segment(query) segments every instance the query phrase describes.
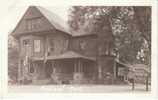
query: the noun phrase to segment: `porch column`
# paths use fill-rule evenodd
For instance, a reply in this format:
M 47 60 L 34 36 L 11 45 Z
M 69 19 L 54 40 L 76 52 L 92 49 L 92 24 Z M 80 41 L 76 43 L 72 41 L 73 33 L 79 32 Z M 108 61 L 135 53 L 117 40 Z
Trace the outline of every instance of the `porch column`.
M 36 82 L 38 77 L 37 65 L 34 61 L 33 64 L 33 66 L 34 70 L 32 82 L 35 83 Z
M 22 70 L 22 65 L 21 61 L 22 63 L 21 59 L 19 59 L 18 64 L 18 81 L 21 85 L 21 81 L 23 80 L 22 75 L 23 77 Z
M 46 74 L 45 67 L 46 69 L 46 64 L 47 63 L 43 62 L 42 71 L 41 69 L 42 75 L 41 74 L 42 77 L 40 78 L 45 79 L 46 78 Z
M 116 79 L 116 60 L 114 60 L 114 67 L 113 67 L 114 79 Z
M 74 66 L 74 71 L 76 74 L 77 70 L 77 61 L 75 61 Z
M 55 61 L 51 61 L 51 65 L 53 70 L 52 73 L 55 73 Z
M 73 77 L 74 83 L 79 84 L 81 84 L 83 80 L 83 75 L 82 71 L 83 73 L 82 69 L 82 65 L 80 60 L 76 60 L 75 64 L 74 65 L 74 72 Z
M 74 72 L 80 73 L 83 72 L 83 68 L 82 64 L 80 60 L 79 60 L 75 62 L 74 65 Z
M 82 74 L 83 70 L 83 65 L 80 61 L 80 71 Z
M 80 74 L 81 70 L 81 63 L 79 59 L 78 64 L 78 71 Z
M 79 59 L 78 64 L 78 72 L 81 73 L 83 72 L 83 65 L 81 61 Z
M 98 75 L 99 73 L 98 78 L 101 79 L 102 79 L 102 68 L 100 64 L 98 67 Z

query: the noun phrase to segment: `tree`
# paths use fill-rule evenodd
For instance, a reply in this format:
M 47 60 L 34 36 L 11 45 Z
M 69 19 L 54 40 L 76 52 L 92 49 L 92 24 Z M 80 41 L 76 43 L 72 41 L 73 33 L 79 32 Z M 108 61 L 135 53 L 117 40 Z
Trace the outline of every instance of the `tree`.
M 141 37 L 142 37 L 144 41 L 139 52 L 143 52 L 144 54 L 144 55 L 141 60 L 142 60 L 147 64 L 150 66 L 151 66 L 151 7 L 149 6 L 145 7 L 147 6 L 142 6 L 144 7 L 134 7 L 134 13 L 135 11 L 134 19 L 136 23 L 138 29 L 141 33 Z
M 19 57 L 18 49 L 18 45 L 16 40 L 10 35 L 8 37 L 8 75 L 11 80 L 16 81 L 17 81 L 18 73 L 18 55 Z
M 120 60 L 126 63 L 132 63 L 130 64 L 137 63 L 146 63 L 147 60 L 142 61 L 141 59 L 136 59 L 139 51 L 143 49 L 145 51 L 144 45 L 146 45 L 146 40 L 148 44 L 149 46 L 146 48 L 150 50 L 145 54 L 144 59 L 150 59 L 151 39 L 151 28 L 150 30 L 151 24 L 151 9 L 150 7 L 146 7 L 120 6 L 122 7 L 113 6 L 107 7 L 109 6 L 75 6 L 70 9 L 69 24 L 73 32 L 74 31 L 83 30 L 87 32 L 88 33 L 97 33 L 95 34 L 103 33 L 107 34 L 107 30 L 108 32 L 110 28 L 111 29 L 113 37 L 114 35 L 115 40 L 114 42 L 116 50 L 118 50 Z M 149 61 L 148 64 L 150 63 Z

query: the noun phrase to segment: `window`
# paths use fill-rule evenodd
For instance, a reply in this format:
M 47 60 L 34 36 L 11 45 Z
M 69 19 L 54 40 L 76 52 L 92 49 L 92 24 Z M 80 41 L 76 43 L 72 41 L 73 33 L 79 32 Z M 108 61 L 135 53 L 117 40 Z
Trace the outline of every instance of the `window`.
M 68 39 L 67 39 L 64 44 L 63 47 L 63 49 L 64 51 L 68 49 L 69 41 Z
M 40 40 L 34 40 L 34 52 L 40 52 L 40 47 L 41 49 L 40 44 Z
M 30 73 L 34 73 L 34 68 L 32 64 L 30 64 L 30 68 L 29 71 Z
M 33 18 L 31 19 L 26 19 L 26 30 L 31 30 L 40 28 L 41 24 L 41 18 Z
M 54 40 L 52 39 L 50 39 L 49 42 L 48 52 L 50 52 L 54 51 Z
M 23 40 L 23 45 L 25 46 L 29 45 L 30 42 L 29 39 L 25 39 L 27 40 Z
M 85 49 L 87 45 L 86 41 L 81 41 L 80 44 L 80 49 L 83 50 Z

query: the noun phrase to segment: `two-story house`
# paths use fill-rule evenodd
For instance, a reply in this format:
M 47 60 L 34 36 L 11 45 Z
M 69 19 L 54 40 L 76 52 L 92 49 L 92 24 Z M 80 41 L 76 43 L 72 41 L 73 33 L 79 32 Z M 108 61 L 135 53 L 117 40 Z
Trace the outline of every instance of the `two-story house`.
M 95 83 L 99 79 L 103 80 L 104 75 L 109 74 L 113 76 L 114 72 L 114 56 L 112 56 L 113 42 L 113 37 L 110 28 L 104 28 L 107 29 L 107 33 L 89 34 L 82 32 L 71 32 L 63 25 L 62 21 L 58 16 L 46 9 L 38 6 L 32 6 L 27 9 L 24 15 L 19 22 L 12 34 L 19 42 L 20 51 L 18 56 L 20 56 L 18 70 L 18 81 L 25 84 L 25 80 L 30 80 L 30 82 L 35 84 L 39 83 L 44 84 L 49 80 L 49 83 L 60 84 L 74 84 L 79 83 L 77 84 L 88 83 Z

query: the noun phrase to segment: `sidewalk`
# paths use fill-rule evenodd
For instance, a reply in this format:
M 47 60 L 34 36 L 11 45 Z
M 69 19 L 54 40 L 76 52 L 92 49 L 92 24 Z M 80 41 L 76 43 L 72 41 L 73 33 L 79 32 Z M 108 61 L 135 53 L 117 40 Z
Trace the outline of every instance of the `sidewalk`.
M 132 86 L 130 85 L 55 85 L 39 86 L 31 86 L 33 85 L 29 86 L 9 86 L 8 88 L 8 92 L 11 93 L 26 93 L 24 92 L 31 93 L 48 92 L 55 93 L 129 93 L 134 92 L 139 93 L 150 93 L 150 85 L 149 87 L 149 91 L 144 90 L 146 89 L 145 85 L 139 85 L 139 84 L 135 86 L 135 90 L 134 91 L 132 90 Z

